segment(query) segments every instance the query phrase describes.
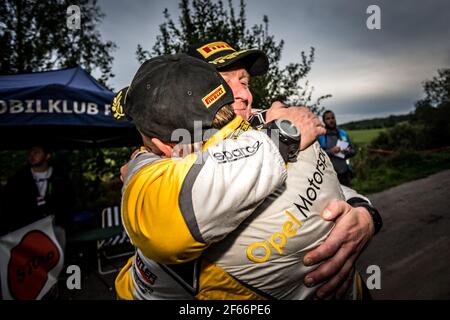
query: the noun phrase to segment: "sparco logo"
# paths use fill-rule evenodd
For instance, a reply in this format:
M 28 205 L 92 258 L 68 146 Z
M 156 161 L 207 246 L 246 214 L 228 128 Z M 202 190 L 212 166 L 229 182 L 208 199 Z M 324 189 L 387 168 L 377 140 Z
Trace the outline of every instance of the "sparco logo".
M 252 156 L 257 152 L 262 144 L 262 142 L 258 141 L 252 146 L 249 146 L 232 150 L 233 151 L 229 151 L 215 152 L 213 155 L 216 160 L 220 163 L 232 162 L 235 161 Z

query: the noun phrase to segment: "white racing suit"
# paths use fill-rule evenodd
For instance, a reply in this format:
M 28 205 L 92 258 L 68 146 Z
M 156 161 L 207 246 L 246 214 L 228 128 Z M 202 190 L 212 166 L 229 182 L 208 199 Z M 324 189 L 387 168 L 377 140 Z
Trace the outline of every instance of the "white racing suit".
M 209 139 L 201 153 L 193 153 L 183 158 L 163 158 L 148 152 L 144 151 L 128 164 L 128 172 L 124 180 L 122 200 L 122 216 L 123 224 L 134 246 L 138 249 L 135 256 L 131 258 L 116 278 L 116 291 L 119 299 L 186 299 L 193 298 L 192 285 L 185 285 L 180 277 L 170 271 L 170 265 L 182 264 L 197 259 L 209 245 L 221 240 L 247 218 L 266 197 L 282 185 L 286 178 L 286 167 L 276 145 L 265 133 L 255 130 L 249 130 L 249 123 L 237 117 Z
M 253 299 L 276 298 L 295 299 L 308 298 L 313 291 L 303 286 L 303 277 L 309 269 L 302 265 L 302 258 L 306 251 L 320 244 L 329 233 L 334 224 L 322 220 L 319 215 L 329 201 L 344 197 L 329 159 L 316 143 L 299 154 L 299 161 L 288 165 L 289 176 L 286 184 L 282 184 L 286 177 L 285 167 L 276 147 L 266 134 L 253 130 L 247 131 L 246 123 L 237 117 L 208 141 L 202 165 L 193 165 L 198 156 L 193 154 L 183 159 L 164 159 L 147 152 L 142 153 L 129 163 L 129 170 L 124 182 L 122 206 L 123 222 L 132 242 L 137 248 L 136 255 L 129 260 L 116 279 L 116 290 L 119 299 L 192 299 L 196 297 L 202 299 Z M 199 261 L 194 272 L 189 261 Z M 350 188 L 346 199 L 356 195 Z M 240 138 L 222 140 L 234 135 Z M 197 259 L 207 250 L 202 259 Z M 256 213 L 248 218 L 257 207 Z
M 306 274 L 318 266 L 306 267 L 303 263 L 304 255 L 324 241 L 334 227 L 334 223 L 323 220 L 320 215 L 331 200 L 344 200 L 344 195 L 330 160 L 317 142 L 300 153 L 296 162 L 287 164 L 288 177 L 285 184 L 270 196 L 235 230 L 223 240 L 210 246 L 202 256 L 197 299 L 307 299 L 313 296 L 318 287 L 308 288 L 302 283 Z M 354 275 L 353 287 L 347 294 L 346 299 L 356 299 L 360 297 L 360 279 Z M 351 189 L 346 189 L 347 197 L 352 197 Z

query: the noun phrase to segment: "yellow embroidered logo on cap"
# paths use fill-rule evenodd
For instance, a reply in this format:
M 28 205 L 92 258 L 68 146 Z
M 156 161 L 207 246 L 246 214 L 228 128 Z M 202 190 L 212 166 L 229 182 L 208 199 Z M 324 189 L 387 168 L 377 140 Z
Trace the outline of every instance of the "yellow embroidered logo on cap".
M 114 118 L 119 119 L 125 116 L 123 109 L 122 100 L 123 90 L 122 90 L 114 97 L 111 109 L 112 109 Z
M 225 50 L 229 50 L 236 51 L 230 45 L 224 42 L 212 42 L 214 43 L 209 43 L 197 49 L 197 50 L 205 59 L 214 54 L 221 51 Z
M 209 63 L 214 64 L 223 63 L 227 60 L 229 60 L 233 59 L 243 53 L 249 50 L 250 49 L 246 49 L 244 50 L 238 51 L 228 54 L 228 55 L 216 58 L 215 60 L 209 61 Z
M 223 85 L 221 85 L 215 89 L 205 96 L 202 100 L 203 104 L 208 108 L 215 102 L 220 99 L 224 94 L 225 96 L 226 91 Z

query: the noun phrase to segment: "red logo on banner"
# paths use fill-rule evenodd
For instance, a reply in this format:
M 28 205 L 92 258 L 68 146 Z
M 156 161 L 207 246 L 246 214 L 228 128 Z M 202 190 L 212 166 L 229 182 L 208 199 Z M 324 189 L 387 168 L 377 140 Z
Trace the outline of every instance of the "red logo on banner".
M 22 239 L 18 245 L 11 250 L 10 259 L 8 266 L 8 279 L 9 289 L 11 296 L 18 300 L 34 300 L 42 290 L 48 278 L 48 272 L 54 268 L 58 263 L 60 259 L 60 254 L 58 248 L 52 240 L 44 233 L 40 231 L 35 230 L 26 234 Z

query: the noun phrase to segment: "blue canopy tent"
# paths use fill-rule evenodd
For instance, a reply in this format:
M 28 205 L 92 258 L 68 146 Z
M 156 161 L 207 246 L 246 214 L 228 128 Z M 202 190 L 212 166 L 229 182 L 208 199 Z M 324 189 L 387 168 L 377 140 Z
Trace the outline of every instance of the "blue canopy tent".
M 127 122 L 116 121 L 111 115 L 110 107 L 114 94 L 100 84 L 88 73 L 80 67 L 59 70 L 24 74 L 0 75 L 0 141 L 1 149 L 16 149 L 26 147 L 31 140 L 45 141 L 55 147 L 70 148 L 125 146 L 138 145 L 140 140 L 136 130 L 133 125 Z

